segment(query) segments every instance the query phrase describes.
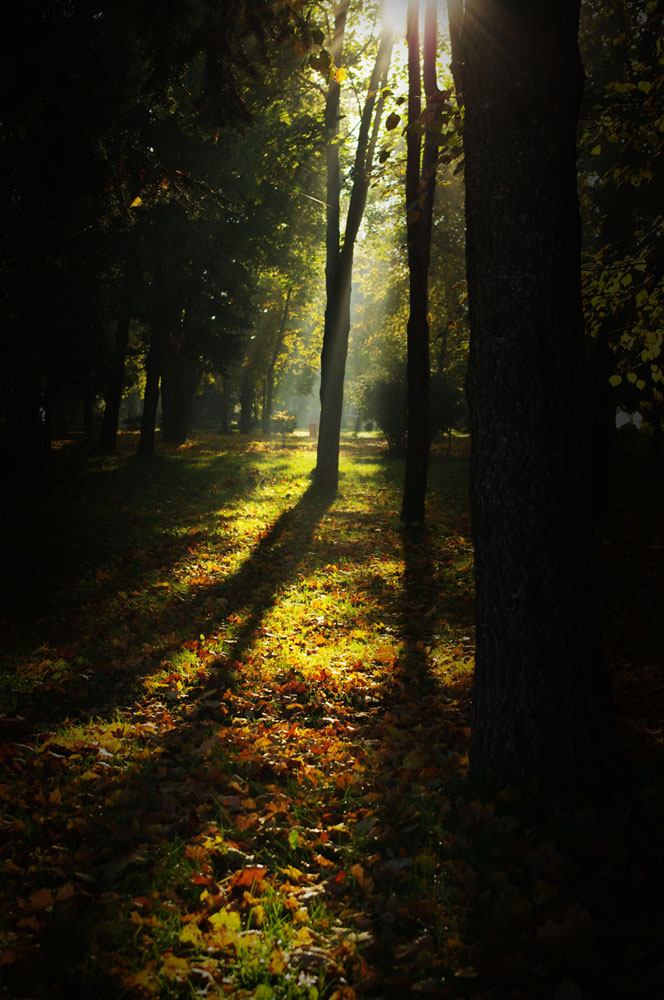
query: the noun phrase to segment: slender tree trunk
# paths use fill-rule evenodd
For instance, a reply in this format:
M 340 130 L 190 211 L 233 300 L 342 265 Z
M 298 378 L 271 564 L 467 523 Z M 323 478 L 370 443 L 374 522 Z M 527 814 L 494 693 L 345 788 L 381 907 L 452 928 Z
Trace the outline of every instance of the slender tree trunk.
M 576 186 L 576 125 L 584 77 L 577 44 L 579 0 L 467 0 L 456 67 L 465 107 L 467 261 L 471 338 L 468 384 L 472 434 L 471 489 L 476 586 L 476 655 L 470 776 L 478 784 L 494 788 L 536 782 L 543 791 L 566 798 L 586 794 L 599 798 L 613 791 L 623 772 L 601 651 L 584 440 L 584 370 L 580 275 L 580 224 Z
M 141 458 L 154 455 L 156 422 L 160 393 L 160 382 L 167 358 L 171 333 L 173 328 L 174 310 L 167 284 L 167 273 L 162 261 L 156 270 L 153 291 L 153 314 L 149 348 L 146 360 L 146 379 L 138 454 Z
M 341 184 L 337 141 L 339 110 L 339 83 L 332 81 L 328 91 L 325 119 L 330 140 L 327 157 L 326 309 L 321 364 L 320 410 L 317 461 L 314 477 L 315 484 L 325 491 L 336 491 L 338 484 L 339 452 L 346 361 L 350 328 L 350 303 L 354 247 L 365 207 L 384 99 L 382 92 L 391 59 L 394 36 L 386 29 L 382 34 L 359 129 L 351 193 L 343 242 L 340 246 L 340 196 Z M 338 8 L 332 52 L 337 66 L 340 59 L 348 2 Z
M 240 408 L 239 431 L 243 434 L 249 434 L 251 430 L 253 398 L 253 389 L 248 368 L 244 368 L 242 374 L 240 394 Z
M 225 375 L 222 378 L 221 420 L 221 429 L 224 434 L 229 433 L 230 427 L 230 417 L 231 405 L 230 407 L 231 382 L 229 377 Z
M 426 99 L 424 151 L 420 165 L 421 145 L 419 131 L 415 126 L 421 114 L 420 52 L 419 36 L 419 0 L 410 0 L 408 8 L 408 22 L 409 127 L 407 141 L 406 189 L 410 294 L 410 309 L 407 330 L 408 352 L 407 376 L 408 384 L 408 423 L 405 478 L 400 518 L 407 524 L 424 521 L 430 435 L 430 371 L 428 305 L 428 276 L 437 162 L 437 147 L 431 128 L 437 115 L 439 95 L 436 82 L 437 2 L 430 0 L 426 5 L 423 67 Z
M 270 358 L 266 375 L 264 389 L 264 402 L 262 418 L 263 432 L 266 436 L 271 433 L 271 424 L 273 409 L 273 403 L 275 379 L 275 367 L 281 353 L 286 333 L 292 293 L 292 286 L 288 286 L 280 325 Z
M 125 269 L 115 332 L 114 348 L 105 395 L 105 407 L 98 449 L 110 453 L 114 452 L 116 447 L 121 400 L 124 388 L 125 364 L 134 301 L 139 275 L 139 269 L 135 255 L 130 250 Z

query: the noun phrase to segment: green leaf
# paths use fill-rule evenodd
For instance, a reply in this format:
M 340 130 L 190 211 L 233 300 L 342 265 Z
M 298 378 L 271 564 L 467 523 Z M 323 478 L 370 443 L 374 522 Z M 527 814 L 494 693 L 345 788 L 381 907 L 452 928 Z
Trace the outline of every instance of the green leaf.
M 601 146 L 602 145 L 598 144 L 592 148 L 591 151 L 591 155 L 600 155 L 601 153 Z
M 621 384 L 623 378 L 619 375 L 615 374 L 609 378 L 609 383 L 612 387 L 616 387 Z
M 651 90 L 653 85 L 647 81 L 643 80 L 638 82 L 638 89 L 647 95 Z
M 395 129 L 401 121 L 401 116 L 395 112 L 392 112 L 387 118 L 385 124 L 386 129 L 391 130 Z

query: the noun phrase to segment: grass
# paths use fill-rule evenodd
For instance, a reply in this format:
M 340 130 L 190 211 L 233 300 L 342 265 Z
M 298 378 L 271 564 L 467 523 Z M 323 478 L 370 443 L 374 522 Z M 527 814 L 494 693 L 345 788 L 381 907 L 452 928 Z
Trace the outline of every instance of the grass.
M 132 457 L 133 436 L 125 435 L 116 457 L 90 456 L 70 444 L 59 449 L 40 492 L 14 497 L 5 544 L 14 571 L 5 592 L 0 688 L 3 711 L 0 866 L 5 902 L 0 933 L 5 996 L 182 997 L 329 1000 L 407 996 L 508 998 L 657 996 L 662 937 L 660 901 L 646 892 L 662 875 L 656 831 L 662 815 L 660 634 L 642 613 L 643 595 L 655 607 L 655 568 L 661 547 L 658 489 L 644 481 L 639 464 L 617 467 L 615 512 L 600 526 L 606 629 L 624 740 L 642 778 L 639 795 L 611 811 L 542 809 L 507 788 L 496 802 L 479 801 L 465 784 L 473 655 L 472 554 L 467 507 L 467 460 L 458 450 L 433 455 L 427 530 L 403 530 L 398 520 L 402 467 L 369 438 L 344 442 L 340 494 L 329 502 L 308 490 L 314 454 L 307 438 L 272 443 L 207 436 L 141 464 Z M 643 567 L 626 595 L 625 573 Z

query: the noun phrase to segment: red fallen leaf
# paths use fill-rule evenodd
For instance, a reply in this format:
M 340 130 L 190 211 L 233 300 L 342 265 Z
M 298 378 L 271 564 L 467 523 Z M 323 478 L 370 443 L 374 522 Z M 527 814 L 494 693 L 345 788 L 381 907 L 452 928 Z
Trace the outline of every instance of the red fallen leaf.
M 207 876 L 200 873 L 196 873 L 190 877 L 190 882 L 195 885 L 210 885 L 215 879 L 211 876 Z
M 9 948 L 4 948 L 0 953 L 0 966 L 12 964 L 17 961 L 20 957 L 19 953 L 15 952 L 14 950 Z
M 232 878 L 231 883 L 234 886 L 246 886 L 251 887 L 251 885 L 263 879 L 267 872 L 267 868 L 263 866 L 245 867 Z

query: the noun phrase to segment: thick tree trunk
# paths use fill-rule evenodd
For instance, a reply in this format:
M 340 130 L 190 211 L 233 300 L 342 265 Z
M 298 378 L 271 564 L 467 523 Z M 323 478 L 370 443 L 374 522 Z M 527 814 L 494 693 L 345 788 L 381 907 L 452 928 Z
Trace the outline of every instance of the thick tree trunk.
M 344 383 L 350 325 L 350 302 L 354 247 L 364 211 L 384 100 L 383 89 L 391 59 L 394 36 L 386 29 L 382 35 L 361 119 L 353 175 L 353 181 L 343 242 L 340 246 L 340 199 L 341 183 L 337 137 L 339 113 L 339 84 L 334 80 L 330 85 L 326 105 L 325 121 L 330 139 L 327 154 L 326 300 L 325 320 L 321 363 L 320 412 L 316 467 L 314 473 L 314 484 L 326 491 L 336 491 L 338 484 L 340 434 L 343 410 Z M 338 8 L 332 53 L 337 65 L 340 59 L 348 2 Z
M 471 338 L 468 384 L 472 441 L 472 510 L 475 553 L 477 643 L 470 778 L 492 788 L 536 782 L 545 792 L 562 796 L 609 794 L 623 773 L 601 653 L 584 440 L 584 369 L 580 277 L 580 225 L 576 187 L 576 125 L 584 75 L 577 46 L 579 0 L 468 0 L 461 33 L 461 59 L 454 59 L 465 106 L 467 257 Z
M 428 304 L 428 276 L 437 162 L 437 146 L 430 128 L 433 122 L 427 118 L 422 161 L 420 165 L 420 135 L 414 127 L 409 129 L 407 140 L 406 200 L 407 208 L 410 311 L 407 327 L 408 356 L 407 369 L 408 391 L 408 422 L 405 479 L 400 519 L 407 524 L 424 521 L 430 439 L 430 370 Z M 420 53 L 418 24 L 419 20 L 419 0 L 410 0 L 408 11 L 409 124 L 414 125 L 421 113 Z M 438 93 L 435 67 L 437 2 L 429 0 L 426 7 L 424 47 L 424 78 L 427 101 L 427 116 L 435 117 Z
M 98 449 L 111 454 L 115 451 L 117 438 L 121 400 L 124 389 L 125 363 L 135 294 L 139 275 L 136 259 L 130 254 L 125 270 L 115 331 L 114 348 L 105 395 L 105 407 Z
M 185 442 L 191 430 L 194 397 L 200 383 L 202 373 L 197 360 L 189 358 L 172 358 L 164 368 L 161 381 L 162 425 L 164 441 L 173 444 L 181 444 Z

